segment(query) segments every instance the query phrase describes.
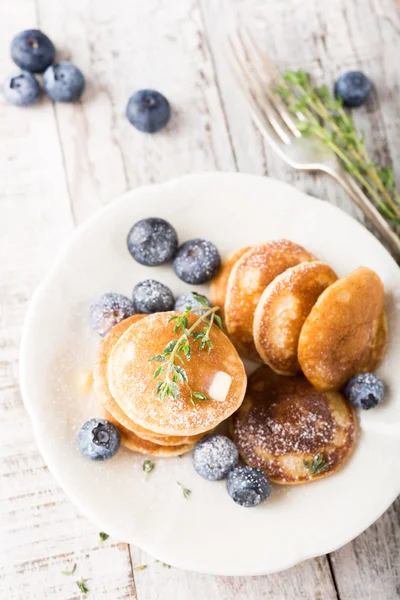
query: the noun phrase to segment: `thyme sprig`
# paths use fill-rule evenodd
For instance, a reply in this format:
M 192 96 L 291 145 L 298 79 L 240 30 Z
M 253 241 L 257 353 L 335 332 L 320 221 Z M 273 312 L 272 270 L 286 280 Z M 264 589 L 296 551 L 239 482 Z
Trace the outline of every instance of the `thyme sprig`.
M 173 333 L 182 333 L 178 339 L 172 339 L 165 347 L 162 354 L 155 355 L 148 361 L 160 363 L 154 371 L 154 379 L 162 377 L 156 384 L 156 392 L 162 402 L 168 397 L 178 400 L 181 394 L 181 384 L 189 390 L 189 401 L 194 405 L 196 401 L 209 401 L 209 397 L 201 392 L 192 390 L 184 367 L 185 361 L 190 361 L 192 350 L 191 343 L 198 342 L 200 351 L 206 350 L 209 354 L 212 349 L 212 342 L 210 338 L 210 331 L 214 321 L 222 330 L 222 320 L 216 313 L 220 307 L 210 308 L 204 297 L 194 294 L 193 295 L 202 306 L 194 308 L 187 306 L 185 312 L 180 315 L 174 315 L 168 321 L 174 323 Z M 197 320 L 189 327 L 189 314 L 197 314 L 201 312 Z
M 391 167 L 376 165 L 369 155 L 365 143 L 364 133 L 356 131 L 351 114 L 344 110 L 341 98 L 333 98 L 326 86 L 316 87 L 312 84 L 309 74 L 301 70 L 295 71 L 287 70 L 278 80 L 275 91 L 285 102 L 289 110 L 297 116 L 296 126 L 303 135 L 317 137 L 337 155 L 344 167 L 361 185 L 385 217 L 395 226 L 400 225 L 400 195 L 395 185 L 393 171 Z
M 329 462 L 324 459 L 323 455 L 318 454 L 313 457 L 312 462 L 305 460 L 303 462 L 304 466 L 308 471 L 311 476 L 317 475 L 325 471 L 329 466 Z

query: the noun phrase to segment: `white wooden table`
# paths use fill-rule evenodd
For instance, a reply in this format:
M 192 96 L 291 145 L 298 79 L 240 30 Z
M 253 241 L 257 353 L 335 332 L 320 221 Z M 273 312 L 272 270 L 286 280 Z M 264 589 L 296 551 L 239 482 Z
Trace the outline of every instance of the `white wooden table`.
M 99 600 L 229 600 L 238 599 L 393 600 L 400 597 L 400 504 L 398 500 L 368 531 L 336 553 L 303 563 L 281 574 L 255 578 L 230 578 L 199 575 L 163 567 L 137 549 L 112 539 L 99 543 L 98 530 L 79 513 L 53 479 L 35 445 L 30 422 L 22 403 L 18 383 L 18 348 L 24 314 L 32 292 L 47 271 L 59 246 L 68 238 L 75 226 L 124 191 L 149 182 L 163 181 L 180 174 L 213 170 L 237 170 L 274 176 L 338 205 L 362 219 L 342 191 L 326 177 L 294 173 L 269 151 L 255 129 L 221 55 L 221 27 L 224 21 L 218 0 L 15 0 L 4 4 L 0 21 L 0 71 L 3 79 L 13 68 L 8 55 L 11 36 L 26 28 L 38 26 L 54 40 L 61 58 L 70 58 L 84 71 L 89 85 L 81 104 L 55 106 L 45 100 L 37 107 L 24 110 L 0 104 L 0 527 L 0 600 L 71 600 L 81 597 L 75 582 L 82 575 L 90 591 L 88 598 Z M 243 13 L 267 52 L 280 66 L 301 67 L 330 85 L 340 72 L 354 67 L 364 69 L 376 83 L 379 97 L 354 115 L 378 159 L 399 169 L 400 140 L 400 19 L 394 0 L 232 0 L 229 4 Z M 153 87 L 165 93 L 174 107 L 173 120 L 165 132 L 155 137 L 138 133 L 130 126 L 123 115 L 129 94 L 143 87 Z M 76 574 L 70 578 L 59 573 L 76 562 Z M 322 506 L 320 513 L 306 518 L 329 519 Z M 149 568 L 134 571 L 142 563 Z

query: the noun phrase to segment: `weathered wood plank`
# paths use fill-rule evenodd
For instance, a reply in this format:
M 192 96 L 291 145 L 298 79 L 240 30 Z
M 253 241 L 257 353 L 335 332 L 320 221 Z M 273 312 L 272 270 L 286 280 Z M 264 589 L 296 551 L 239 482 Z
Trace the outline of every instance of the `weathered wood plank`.
M 59 105 L 55 107 L 66 162 L 68 179 L 77 220 L 81 220 L 102 204 L 112 199 L 126 189 L 153 182 L 162 181 L 181 174 L 211 170 L 234 170 L 234 163 L 218 95 L 216 90 L 210 54 L 204 37 L 199 9 L 195 2 L 177 1 L 168 4 L 160 0 L 128 3 L 123 0 L 93 3 L 88 0 L 72 2 L 65 0 L 58 2 L 56 11 L 52 0 L 38 0 L 43 29 L 50 32 L 57 46 L 70 56 L 83 70 L 88 82 L 88 90 L 78 106 Z M 124 116 L 128 99 L 133 92 L 144 87 L 152 87 L 163 92 L 172 104 L 172 118 L 167 128 L 160 134 L 146 135 L 133 128 Z
M 262 577 L 218 577 L 181 571 L 173 568 L 168 569 L 138 549 L 132 549 L 133 566 L 148 565 L 145 570 L 135 571 L 135 579 L 137 592 L 139 600 L 186 600 L 190 598 L 194 600 L 232 600 L 248 598 L 256 600 L 281 600 L 299 598 L 318 600 L 337 600 L 337 594 L 332 583 L 328 563 L 324 557 L 306 562 L 284 572 Z
M 331 555 L 332 565 L 341 600 L 351 600 L 355 599 L 372 600 L 380 599 L 393 600 L 400 598 L 400 499 L 398 499 L 386 513 L 370 528 L 351 543 Z

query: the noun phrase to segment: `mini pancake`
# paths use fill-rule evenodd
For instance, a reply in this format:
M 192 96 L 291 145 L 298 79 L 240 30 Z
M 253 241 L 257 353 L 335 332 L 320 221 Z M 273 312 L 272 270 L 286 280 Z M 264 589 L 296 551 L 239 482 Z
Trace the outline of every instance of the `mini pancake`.
M 107 379 L 111 394 L 123 412 L 134 422 L 152 432 L 175 436 L 195 435 L 208 431 L 230 416 L 240 405 L 244 397 L 246 386 L 246 374 L 242 363 L 234 347 L 225 334 L 215 325 L 211 327 L 210 334 L 212 349 L 210 353 L 204 350 L 200 351 L 198 342 L 191 341 L 192 354 L 190 361 L 185 361 L 184 366 L 192 390 L 208 395 L 218 373 L 225 373 L 231 378 L 229 389 L 224 400 L 196 401 L 193 406 L 190 401 L 190 393 L 187 386 L 181 383 L 181 397 L 176 400 L 168 396 L 162 403 L 155 389 L 158 380 L 154 379 L 154 373 L 157 363 L 148 361 L 155 355 L 161 354 L 168 343 L 180 335 L 173 332 L 174 324 L 169 322 L 170 317 L 181 313 L 173 312 L 164 312 L 150 315 L 129 328 L 119 339 L 113 348 L 108 363 Z M 197 321 L 198 316 L 189 314 L 189 327 Z
M 143 439 L 161 445 L 174 446 L 179 446 L 183 444 L 193 444 L 203 437 L 203 434 L 195 436 L 170 436 L 162 435 L 149 431 L 135 423 L 123 412 L 115 401 L 110 392 L 107 379 L 107 369 L 109 357 L 114 346 L 123 333 L 130 327 L 148 315 L 144 315 L 136 314 L 122 321 L 113 327 L 107 335 L 99 341 L 98 349 L 94 371 L 94 387 L 97 398 L 104 409 L 120 424 L 128 431 Z
M 223 262 L 220 270 L 216 277 L 212 281 L 210 290 L 211 292 L 211 299 L 212 305 L 220 307 L 219 315 L 224 319 L 224 309 L 228 280 L 233 267 L 239 258 L 240 259 L 251 247 L 245 247 L 239 250 L 238 250 L 227 260 Z
M 382 311 L 379 322 L 377 334 L 370 344 L 361 364 L 359 368 L 359 372 L 372 372 L 376 370 L 383 360 L 387 348 L 388 340 L 388 326 L 385 311 Z
M 384 304 L 384 290 L 382 282 L 375 272 L 365 267 L 359 267 L 346 277 L 335 282 L 321 294 L 306 320 L 300 334 L 298 350 L 298 357 L 303 373 L 316 388 L 323 390 L 339 390 L 351 376 L 357 373 L 366 362 L 376 339 Z
M 279 275 L 287 269 L 303 262 L 316 260 L 314 256 L 302 247 L 288 240 L 279 240 L 265 243 L 254 247 L 249 250 L 235 263 L 229 276 L 225 304 L 225 320 L 228 333 L 232 341 L 240 354 L 260 361 L 253 339 L 253 321 L 256 308 L 262 294 L 267 286 Z
M 277 374 L 267 367 L 259 367 L 250 377 L 246 397 L 241 407 L 232 418 L 233 437 L 241 455 L 247 464 L 263 470 L 273 482 L 283 484 L 299 484 L 326 477 L 336 472 L 347 459 L 355 443 L 356 431 L 356 421 L 353 408 L 339 392 L 324 392 L 317 390 L 302 376 L 286 377 Z
M 302 263 L 288 269 L 274 279 L 263 292 L 255 312 L 253 330 L 256 348 L 263 361 L 271 367 L 275 372 L 287 375 L 294 375 L 301 371 L 297 356 L 299 336 L 304 322 L 321 293 L 330 285 L 336 281 L 337 277 L 333 270 L 325 263 L 317 261 Z
M 121 434 L 121 444 L 132 451 L 147 455 L 162 457 L 169 457 L 181 455 L 192 450 L 195 444 L 185 444 L 178 446 L 162 446 L 142 439 L 124 427 L 103 408 L 102 411 L 103 417 L 114 424 L 119 430 Z

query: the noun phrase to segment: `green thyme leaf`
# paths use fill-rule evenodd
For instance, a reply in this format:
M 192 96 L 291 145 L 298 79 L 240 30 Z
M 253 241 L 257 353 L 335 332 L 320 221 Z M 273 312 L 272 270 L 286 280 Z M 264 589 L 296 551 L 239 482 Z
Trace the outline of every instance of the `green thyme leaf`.
M 317 475 L 325 471 L 329 466 L 329 462 L 325 461 L 322 454 L 318 454 L 314 456 L 314 457 L 311 463 L 306 460 L 302 461 L 305 467 L 311 476 Z
M 188 499 L 192 493 L 192 491 L 184 486 L 184 485 L 177 481 L 177 484 L 181 487 L 183 495 L 185 499 Z
M 153 462 L 149 459 L 145 459 L 143 462 L 142 466 L 142 470 L 147 474 L 152 472 L 153 471 L 155 467 L 155 463 Z
M 202 306 L 206 308 L 210 308 L 209 307 L 207 300 L 204 297 L 192 292 L 192 295 L 196 301 L 200 303 L 201 305 Z
M 104 541 L 108 539 L 109 535 L 108 534 L 104 532 L 101 532 L 99 533 L 100 541 Z
M 215 314 L 214 317 L 214 319 L 218 327 L 222 330 L 223 330 L 223 324 L 222 320 L 220 316 Z
M 70 576 L 74 574 L 76 569 L 77 565 L 75 562 L 70 571 L 66 570 L 65 571 L 61 571 L 61 575 L 62 574 L 66 576 Z
M 176 400 L 178 400 L 180 396 L 180 389 L 178 385 L 174 382 L 173 381 L 170 385 L 170 395 Z
M 145 569 L 149 566 L 147 564 L 143 564 L 138 566 L 133 569 L 135 571 L 140 571 Z
M 165 356 L 172 353 L 175 347 L 178 342 L 178 340 L 171 340 L 166 346 L 164 349 L 163 353 L 164 355 Z
M 155 370 L 154 374 L 154 378 L 157 378 L 165 369 L 165 367 L 161 365 Z
M 149 359 L 149 362 L 165 362 L 166 360 L 165 356 L 161 355 L 156 355 Z
M 178 375 L 181 381 L 187 384 L 188 380 L 187 374 L 184 368 L 179 366 L 175 366 L 175 371 Z
M 192 392 L 192 395 L 194 399 L 201 401 L 208 401 L 210 400 L 208 396 L 204 395 L 203 393 L 197 392 Z
M 78 581 L 76 582 L 78 587 L 83 594 L 85 594 L 89 592 L 89 590 L 86 586 L 83 577 Z

